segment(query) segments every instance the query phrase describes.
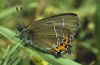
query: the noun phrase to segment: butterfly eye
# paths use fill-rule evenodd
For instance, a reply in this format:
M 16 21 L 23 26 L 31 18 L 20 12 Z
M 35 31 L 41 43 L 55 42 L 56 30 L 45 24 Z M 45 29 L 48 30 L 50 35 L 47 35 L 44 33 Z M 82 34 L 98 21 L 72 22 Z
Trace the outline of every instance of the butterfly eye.
M 23 25 L 19 24 L 18 26 L 17 24 L 17 30 L 21 32 L 24 28 L 25 30 L 25 25 Z

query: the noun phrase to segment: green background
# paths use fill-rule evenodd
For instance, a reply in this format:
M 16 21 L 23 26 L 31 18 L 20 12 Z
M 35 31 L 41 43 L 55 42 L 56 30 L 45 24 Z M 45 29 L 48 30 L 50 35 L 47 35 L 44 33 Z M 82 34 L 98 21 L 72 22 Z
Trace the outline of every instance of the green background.
M 0 0 L 0 65 L 100 65 L 100 42 L 100 21 L 100 0 Z M 71 49 L 72 51 L 72 55 L 68 54 L 62 58 L 56 58 L 53 56 L 49 54 L 42 53 L 38 51 L 31 48 L 25 47 L 21 44 L 21 40 L 20 40 L 14 36 L 20 32 L 17 31 L 16 26 L 21 23 L 28 25 L 32 23 L 30 22 L 37 20 L 50 16 L 57 14 L 61 14 L 59 13 L 74 13 L 78 14 L 80 21 L 80 27 L 77 33 L 73 42 L 71 43 L 73 44 Z M 19 11 L 16 11 L 16 7 L 17 7 Z M 22 7 L 22 11 L 20 11 L 20 7 Z

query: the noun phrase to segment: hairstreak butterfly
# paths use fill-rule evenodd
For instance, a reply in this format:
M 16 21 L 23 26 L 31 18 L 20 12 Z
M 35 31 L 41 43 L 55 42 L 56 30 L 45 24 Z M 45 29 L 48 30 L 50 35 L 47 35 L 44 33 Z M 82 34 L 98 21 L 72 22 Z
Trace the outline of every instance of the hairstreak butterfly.
M 61 14 L 49 17 L 36 21 L 32 22 L 32 24 L 28 26 L 26 26 L 23 24 L 18 25 L 17 28 L 20 33 L 18 36 L 26 43 L 24 44 L 29 44 L 33 46 L 35 48 L 47 53 L 51 54 L 55 56 L 59 56 L 58 57 L 67 53 L 71 53 L 70 50 L 70 49 L 72 45 L 72 41 L 74 37 L 74 36 L 77 31 L 79 27 L 79 19 L 77 15 L 78 14 L 72 13 L 63 13 L 65 14 Z

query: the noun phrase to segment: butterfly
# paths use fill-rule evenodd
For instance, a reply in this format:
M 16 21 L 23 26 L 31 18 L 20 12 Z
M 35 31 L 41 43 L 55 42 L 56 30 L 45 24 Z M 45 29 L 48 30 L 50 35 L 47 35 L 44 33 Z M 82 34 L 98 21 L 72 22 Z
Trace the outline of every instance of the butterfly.
M 77 14 L 73 13 L 62 13 L 64 14 L 60 14 L 48 17 L 40 20 L 34 21 L 29 26 L 23 25 L 25 24 L 20 24 L 17 26 L 17 30 L 20 32 L 19 35 L 18 35 L 21 40 L 23 40 L 23 41 L 26 45 L 28 44 L 34 47 L 34 48 L 46 53 L 51 54 L 57 57 L 59 57 L 67 53 L 71 53 L 70 49 L 72 46 L 72 41 L 74 37 L 74 36 L 78 30 L 79 26 L 79 18 Z

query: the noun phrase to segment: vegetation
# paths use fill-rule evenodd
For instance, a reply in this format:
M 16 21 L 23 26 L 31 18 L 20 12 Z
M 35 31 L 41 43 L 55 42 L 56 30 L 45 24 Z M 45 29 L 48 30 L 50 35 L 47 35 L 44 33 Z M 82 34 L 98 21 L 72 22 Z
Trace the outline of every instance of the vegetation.
M 100 43 L 99 45 L 100 39 L 100 34 L 99 36 L 100 30 L 99 31 L 100 25 L 100 12 L 99 14 L 100 8 L 100 1 L 98 0 L 61 0 L 63 1 L 57 0 L 19 0 L 1 0 L 0 3 L 0 65 L 100 65 L 100 50 Z M 75 40 L 71 43 L 73 43 L 72 48 L 72 54 L 70 55 L 68 54 L 63 57 L 59 58 L 55 58 L 55 57 L 49 54 L 42 53 L 36 50 L 22 45 L 23 41 L 18 38 L 15 36 L 19 33 L 16 28 L 16 25 L 22 23 L 26 25 L 30 25 L 32 22 L 33 21 L 38 20 L 42 18 L 57 14 L 64 13 L 73 13 L 71 12 L 78 14 L 80 21 L 80 27 L 76 35 L 75 36 Z M 16 11 L 16 6 L 18 9 L 18 11 Z M 20 7 L 22 7 L 21 11 L 20 12 Z

